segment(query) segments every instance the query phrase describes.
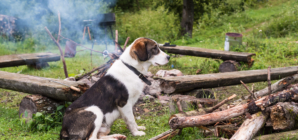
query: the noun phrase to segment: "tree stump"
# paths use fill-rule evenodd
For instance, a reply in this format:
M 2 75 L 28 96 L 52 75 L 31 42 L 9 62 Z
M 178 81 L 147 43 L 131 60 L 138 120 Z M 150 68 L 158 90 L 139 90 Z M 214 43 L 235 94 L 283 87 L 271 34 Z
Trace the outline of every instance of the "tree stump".
M 240 64 L 237 62 L 233 60 L 227 60 L 223 62 L 219 67 L 219 72 L 223 73 L 226 72 L 231 72 L 240 70 L 237 68 L 240 67 Z
M 25 118 L 26 120 L 30 120 L 32 117 L 32 115 L 38 112 L 48 113 L 52 113 L 56 110 L 57 106 L 61 105 L 62 103 L 59 102 L 44 96 L 40 95 L 28 95 L 23 98 L 20 104 L 19 111 L 19 117 Z

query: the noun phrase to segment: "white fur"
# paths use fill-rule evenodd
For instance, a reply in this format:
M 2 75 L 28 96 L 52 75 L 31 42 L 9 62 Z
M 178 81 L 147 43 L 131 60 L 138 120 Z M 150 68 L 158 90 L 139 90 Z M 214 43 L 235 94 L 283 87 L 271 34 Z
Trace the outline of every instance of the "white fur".
M 96 119 L 95 123 L 98 123 L 95 128 L 94 132 L 100 130 L 100 133 L 109 133 L 110 127 L 115 120 L 120 116 L 123 118 L 132 134 L 135 136 L 140 136 L 145 135 L 145 132 L 138 130 L 143 130 L 147 129 L 143 126 L 138 126 L 135 121 L 133 113 L 133 106 L 137 101 L 144 88 L 144 84 L 142 80 L 132 71 L 124 65 L 121 61 L 123 61 L 135 68 L 143 74 L 147 74 L 148 70 L 151 65 L 163 65 L 168 63 L 167 54 L 160 50 L 159 54 L 152 56 L 152 58 L 147 61 L 142 62 L 137 60 L 133 59 L 130 54 L 130 50 L 134 43 L 134 41 L 123 53 L 120 57 L 120 59 L 115 61 L 111 68 L 108 70 L 106 75 L 109 75 L 120 81 L 127 89 L 129 95 L 128 100 L 126 105 L 122 107 L 118 107 L 118 110 L 115 110 L 111 113 L 105 114 L 106 121 L 105 125 L 100 122 L 96 122 L 98 118 Z M 88 109 L 93 111 L 97 110 L 102 114 L 99 108 L 93 109 Z M 103 116 L 98 116 L 102 121 Z M 97 128 L 98 124 L 100 124 L 101 128 Z M 97 133 L 92 133 L 95 134 Z M 92 137 L 93 139 L 93 134 Z
M 103 113 L 99 107 L 95 106 L 91 106 L 87 108 L 84 110 L 92 112 L 96 115 L 96 118 L 94 122 L 95 127 L 92 133 L 92 136 L 88 139 L 91 140 L 97 140 L 97 134 L 102 124 L 103 117 Z

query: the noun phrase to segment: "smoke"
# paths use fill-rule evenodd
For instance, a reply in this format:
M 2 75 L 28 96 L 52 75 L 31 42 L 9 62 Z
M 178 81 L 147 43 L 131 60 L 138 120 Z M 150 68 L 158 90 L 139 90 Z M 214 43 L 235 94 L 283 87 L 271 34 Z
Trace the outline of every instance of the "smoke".
M 68 38 L 80 43 L 82 38 L 83 30 L 85 26 L 89 26 L 91 34 L 93 39 L 99 41 L 108 40 L 112 43 L 112 39 L 107 37 L 104 29 L 99 27 L 98 24 L 103 18 L 101 15 L 102 14 L 110 12 L 111 6 L 114 6 L 116 4 L 116 0 L 0 0 L 0 14 L 11 16 L 17 18 L 16 25 L 17 29 L 16 36 L 21 36 L 22 39 L 27 38 L 33 38 L 43 45 L 47 45 L 51 42 L 50 38 L 45 31 L 43 27 L 47 27 L 51 32 L 55 38 L 57 38 L 58 30 L 58 12 L 60 13 L 61 19 L 61 35 Z M 82 22 L 85 20 L 94 20 L 94 22 Z M 88 34 L 85 35 L 85 40 L 90 40 L 86 38 L 88 38 Z M 66 40 L 62 40 L 63 44 Z

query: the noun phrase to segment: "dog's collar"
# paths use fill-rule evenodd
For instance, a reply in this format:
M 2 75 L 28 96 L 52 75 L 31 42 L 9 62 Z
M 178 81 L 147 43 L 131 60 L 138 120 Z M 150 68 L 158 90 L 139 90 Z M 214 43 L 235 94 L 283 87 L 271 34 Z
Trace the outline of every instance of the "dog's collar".
M 132 66 L 128 64 L 121 60 L 124 65 L 125 65 L 132 71 L 144 82 L 148 85 L 151 85 L 151 82 L 141 73 L 135 68 Z

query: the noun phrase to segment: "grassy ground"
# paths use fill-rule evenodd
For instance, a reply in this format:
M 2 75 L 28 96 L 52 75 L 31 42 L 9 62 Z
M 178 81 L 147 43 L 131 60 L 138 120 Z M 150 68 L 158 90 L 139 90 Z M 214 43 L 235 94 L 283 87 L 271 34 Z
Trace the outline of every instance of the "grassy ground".
M 273 0 L 265 4 L 260 5 L 258 8 L 248 9 L 244 12 L 237 12 L 230 16 L 224 16 L 216 18 L 213 22 L 206 21 L 201 24 L 194 27 L 194 35 L 193 39 L 183 39 L 175 41 L 176 44 L 197 47 L 223 50 L 225 34 L 227 32 L 240 32 L 244 34 L 243 41 L 243 46 L 231 49 L 235 51 L 256 53 L 254 66 L 249 69 L 244 63 L 240 70 L 257 69 L 263 69 L 269 66 L 276 67 L 281 67 L 297 65 L 298 46 L 297 33 L 292 27 L 297 27 L 298 22 L 294 23 L 293 20 L 297 19 L 296 9 L 298 4 L 297 0 Z M 21 100 L 26 94 L 8 90 L 0 89 L 0 139 L 57 139 L 61 126 L 53 128 L 48 131 L 44 131 L 36 132 L 30 131 L 29 127 L 18 118 L 18 106 Z M 166 106 L 157 102 L 151 103 L 148 102 L 140 105 L 144 109 L 148 109 L 148 113 L 139 114 L 140 118 L 137 122 L 139 125 L 143 125 L 147 127 L 146 136 L 140 137 L 133 137 L 129 132 L 125 125 L 123 120 L 117 120 L 112 127 L 111 133 L 119 133 L 128 136 L 128 139 L 148 139 L 161 133 L 169 129 L 167 122 L 170 115 Z M 153 74 L 160 69 L 170 69 L 175 68 L 180 70 L 185 74 L 194 74 L 200 68 L 203 74 L 208 73 L 214 73 L 218 72 L 218 67 L 222 61 L 197 57 L 173 55 L 168 65 L 157 67 L 151 67 L 150 70 Z M 100 54 L 93 54 L 91 66 L 90 52 L 84 51 L 77 54 L 75 58 L 66 58 L 66 62 L 69 75 L 72 76 L 90 70 L 106 61 Z M 62 62 L 50 62 L 50 67 L 40 70 L 30 69 L 24 66 L 5 68 L 0 68 L 0 70 L 9 72 L 62 79 L 64 78 Z M 23 44 L 3 43 L 0 46 L 0 55 L 24 53 L 29 53 L 34 51 L 45 50 L 49 52 L 59 53 L 54 45 L 44 47 L 36 45 L 35 50 L 19 47 Z M 248 94 L 241 85 L 211 89 L 216 93 L 216 98 L 220 100 L 225 98 L 230 95 L 236 93 L 240 97 Z M 198 127 L 183 129 L 183 134 L 172 139 L 199 139 L 203 136 Z M 254 84 L 256 90 L 262 89 L 267 85 L 266 82 L 259 82 Z M 269 32 L 277 36 L 272 37 L 266 33 Z M 279 30 L 278 26 L 284 26 L 284 29 Z M 97 45 L 98 50 L 103 48 Z M 286 32 L 285 35 L 276 33 L 282 33 Z M 290 24 L 281 21 L 288 21 Z M 83 48 L 76 48 L 79 50 Z

